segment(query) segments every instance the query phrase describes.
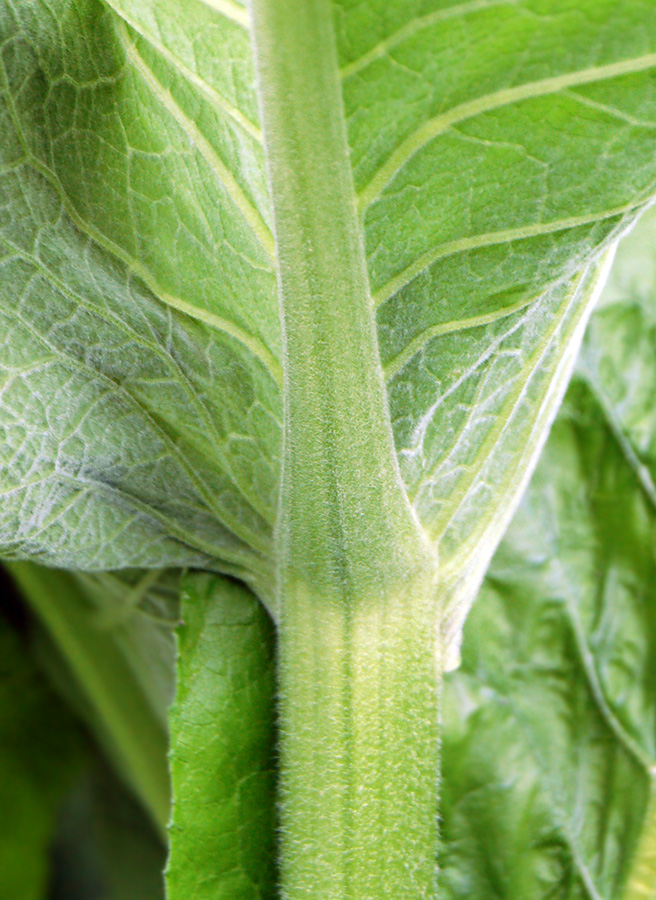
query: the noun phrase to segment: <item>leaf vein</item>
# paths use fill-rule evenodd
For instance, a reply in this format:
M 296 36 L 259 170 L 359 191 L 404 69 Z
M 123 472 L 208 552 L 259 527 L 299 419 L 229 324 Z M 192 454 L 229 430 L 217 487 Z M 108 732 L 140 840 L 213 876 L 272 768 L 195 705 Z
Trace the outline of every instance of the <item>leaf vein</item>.
M 186 79 L 205 95 L 213 107 L 220 113 L 227 116 L 253 138 L 258 144 L 262 145 L 263 141 L 261 129 L 233 104 L 215 87 L 211 85 L 194 71 L 175 53 L 166 46 L 134 18 L 121 9 L 115 10 L 122 20 L 126 23 L 147 43 L 169 62 Z
M 642 56 L 571 72 L 499 90 L 459 105 L 425 122 L 412 134 L 402 141 L 379 168 L 369 182 L 359 193 L 358 201 L 361 212 L 365 212 L 381 195 L 392 180 L 419 151 L 455 124 L 506 106 L 563 92 L 570 88 L 646 71 L 656 67 L 656 52 Z
M 23 318 L 17 309 L 12 309 L 13 314 L 30 333 L 51 350 L 64 365 L 84 374 L 92 374 L 94 378 L 103 382 L 110 390 L 123 396 L 131 407 L 138 410 L 144 417 L 166 447 L 173 458 L 177 459 L 180 466 L 205 502 L 208 508 L 227 529 L 261 551 L 266 551 L 266 547 L 257 534 L 243 527 L 216 504 L 213 494 L 203 479 L 199 477 L 189 464 L 181 450 L 172 439 L 160 422 L 123 385 L 110 378 L 106 373 L 85 364 L 69 351 L 53 343 L 41 333 L 28 321 Z M 8 315 L 7 311 L 3 309 L 2 314 Z
M 604 220 L 629 214 L 636 211 L 643 205 L 645 201 L 636 201 L 625 205 L 587 215 L 569 217 L 544 223 L 526 224 L 515 228 L 474 235 L 444 243 L 427 252 L 372 294 L 375 305 L 380 307 L 439 260 L 465 252 L 556 233 L 587 225 L 593 225 Z
M 190 142 L 199 152 L 222 185 L 233 203 L 249 226 L 253 234 L 272 262 L 275 256 L 274 240 L 270 230 L 260 214 L 216 151 L 194 123 L 180 107 L 169 90 L 162 85 L 149 67 L 128 35 L 124 24 L 120 23 L 118 29 L 127 58 L 142 77 L 154 96 L 168 112 L 187 136 Z
M 610 431 L 614 438 L 628 465 L 634 474 L 652 508 L 656 511 L 656 485 L 647 466 L 642 463 L 622 429 L 620 423 L 614 413 L 610 404 L 603 393 L 590 377 L 586 377 L 586 383 L 606 421 Z
M 65 296 L 112 326 L 118 328 L 134 343 L 156 354 L 166 367 L 178 377 L 183 389 L 208 429 L 216 438 L 213 448 L 220 458 L 226 473 L 248 503 L 264 518 L 269 518 L 270 512 L 264 508 L 259 498 L 253 495 L 235 474 L 229 461 L 221 450 L 223 440 L 200 395 L 186 373 L 173 354 L 167 353 L 154 341 L 149 342 L 117 315 L 92 304 L 82 296 L 72 291 L 36 258 L 23 252 L 0 236 L 0 243 L 13 251 L 15 256 L 23 260 L 40 272 Z M 20 369 L 20 376 L 24 375 L 26 370 Z
M 445 9 L 440 9 L 414 19 L 404 26 L 385 38 L 357 59 L 343 66 L 340 70 L 340 75 L 343 80 L 351 77 L 366 68 L 372 63 L 389 54 L 389 51 L 402 44 L 420 32 L 444 21 L 462 18 L 474 13 L 499 6 L 511 7 L 517 5 L 522 0 L 470 0 L 470 2 L 458 4 Z
M 3 80 L 11 118 L 18 138 L 25 152 L 30 167 L 47 180 L 58 196 L 67 214 L 80 232 L 90 238 L 95 244 L 117 260 L 124 266 L 162 303 L 233 338 L 243 345 L 259 360 L 278 386 L 282 386 L 282 366 L 264 343 L 258 338 L 228 319 L 187 302 L 163 290 L 157 283 L 148 270 L 92 225 L 84 220 L 71 203 L 56 174 L 33 155 L 24 136 L 8 89 L 6 72 L 0 57 L 0 70 Z
M 231 0 L 200 0 L 201 3 L 215 11 L 220 13 L 224 17 L 246 29 L 250 27 L 250 17 L 247 10 L 243 7 Z

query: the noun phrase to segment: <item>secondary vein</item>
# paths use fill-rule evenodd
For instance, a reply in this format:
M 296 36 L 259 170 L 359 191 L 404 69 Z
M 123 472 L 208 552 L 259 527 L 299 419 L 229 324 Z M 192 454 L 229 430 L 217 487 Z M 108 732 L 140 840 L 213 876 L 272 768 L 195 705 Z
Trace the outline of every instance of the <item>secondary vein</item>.
M 347 64 L 340 69 L 340 76 L 344 79 L 351 77 L 366 68 L 373 62 L 387 55 L 389 51 L 403 43 L 422 31 L 438 23 L 452 19 L 459 19 L 471 14 L 499 6 L 512 7 L 522 0 L 472 0 L 470 2 L 435 11 L 412 20 L 407 24 L 381 41 L 357 59 Z
M 247 10 L 243 7 L 231 0 L 200 0 L 200 2 L 232 21 L 244 28 L 248 28 L 250 24 L 250 17 Z
M 455 124 L 473 118 L 486 112 L 523 101 L 559 93 L 573 87 L 590 84 L 644 71 L 656 67 L 656 52 L 635 58 L 623 60 L 603 66 L 592 67 L 502 89 L 459 105 L 427 121 L 398 145 L 376 172 L 370 181 L 359 193 L 359 207 L 362 214 L 378 199 L 385 189 L 402 168 L 424 147 Z
M 96 245 L 120 262 L 131 273 L 161 302 L 235 339 L 249 350 L 262 364 L 280 388 L 282 384 L 282 366 L 268 348 L 261 340 L 230 320 L 206 309 L 187 302 L 166 291 L 159 286 L 150 272 L 110 239 L 88 222 L 84 220 L 72 204 L 56 174 L 37 158 L 33 154 L 22 132 L 21 127 L 8 86 L 6 71 L 0 60 L 0 75 L 4 84 L 10 116 L 29 165 L 50 184 L 55 191 L 64 209 L 74 225 Z
M 591 224 L 631 213 L 644 205 L 643 201 L 624 205 L 606 210 L 600 210 L 586 216 L 574 216 L 548 222 L 525 224 L 513 228 L 469 236 L 440 244 L 421 256 L 374 292 L 373 298 L 376 305 L 381 306 L 435 263 L 441 259 L 461 253 L 483 248 L 551 234 Z
M 162 85 L 148 66 L 134 44 L 130 41 L 124 26 L 121 22 L 119 27 L 125 52 L 129 60 L 139 72 L 157 99 L 167 110 L 189 138 L 190 142 L 201 154 L 221 183 L 230 198 L 250 227 L 254 235 L 271 260 L 275 257 L 274 241 L 270 230 L 259 212 L 245 193 L 216 151 L 194 123 L 179 106 L 170 91 Z
M 120 16 L 137 34 L 160 54 L 173 66 L 179 71 L 182 76 L 200 90 L 207 98 L 213 107 L 222 114 L 226 115 L 237 124 L 261 145 L 263 140 L 260 128 L 215 88 L 183 62 L 180 57 L 161 42 L 137 20 L 127 14 L 123 10 L 117 11 Z

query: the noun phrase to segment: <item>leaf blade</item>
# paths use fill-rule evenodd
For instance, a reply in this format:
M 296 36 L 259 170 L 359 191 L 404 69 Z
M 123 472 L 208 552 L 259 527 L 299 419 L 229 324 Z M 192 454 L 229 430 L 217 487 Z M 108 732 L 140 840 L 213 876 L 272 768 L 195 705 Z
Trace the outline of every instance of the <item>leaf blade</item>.
M 266 613 L 250 593 L 236 584 L 204 573 L 186 575 L 182 589 L 183 625 L 179 631 L 178 685 L 175 703 L 171 710 L 171 765 L 174 795 L 172 820 L 169 829 L 171 849 L 167 872 L 167 896 L 172 900 L 187 898 L 262 898 L 275 896 L 274 703 L 273 633 Z
M 166 646 L 166 638 L 154 623 L 149 623 L 133 610 L 131 618 L 110 628 L 103 626 L 96 598 L 99 594 L 104 611 L 109 607 L 115 612 L 117 599 L 104 593 L 102 584 L 89 586 L 81 577 L 36 566 L 29 563 L 12 563 L 8 568 L 27 602 L 45 627 L 84 700 L 81 712 L 106 748 L 120 773 L 136 792 L 162 834 L 169 815 L 169 776 L 166 761 L 167 742 L 166 721 L 166 675 L 170 671 L 172 660 Z M 166 673 L 157 683 L 158 667 Z M 128 593 L 127 586 L 123 585 L 123 595 Z
M 447 682 L 444 772 L 445 810 L 444 888 L 446 897 L 481 896 L 589 897 L 616 900 L 650 895 L 656 882 L 652 851 L 656 698 L 653 691 L 654 571 L 653 543 L 656 532 L 656 510 L 635 466 L 637 433 L 644 435 L 641 455 L 653 440 L 654 408 L 644 402 L 653 387 L 654 247 L 654 215 L 650 212 L 620 247 L 617 263 L 585 339 L 577 373 L 525 499 L 496 556 L 468 628 L 462 673 L 453 673 Z M 508 836 L 507 842 L 485 842 L 484 832 Z M 477 832 L 464 818 L 465 810 L 484 826 Z

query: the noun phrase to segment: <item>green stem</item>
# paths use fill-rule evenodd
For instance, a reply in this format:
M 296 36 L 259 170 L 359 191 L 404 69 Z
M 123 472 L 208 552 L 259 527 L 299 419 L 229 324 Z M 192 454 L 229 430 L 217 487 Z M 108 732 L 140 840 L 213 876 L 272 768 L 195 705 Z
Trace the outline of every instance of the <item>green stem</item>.
M 650 777 L 649 794 L 642 831 L 636 852 L 631 864 L 631 869 L 622 900 L 653 900 L 656 894 L 656 772 L 650 771 Z
M 332 602 L 291 589 L 286 595 L 281 636 L 282 828 L 282 895 L 289 900 L 374 900 L 431 898 L 435 897 L 439 745 L 437 708 L 438 687 L 431 611 L 407 596 L 359 603 L 355 598 L 336 597 Z
M 357 215 L 338 74 L 329 0 L 253 0 L 252 8 L 263 125 L 272 194 L 284 345 L 285 392 L 283 482 L 277 533 L 282 787 L 282 876 L 284 897 L 340 900 L 395 897 L 412 900 L 434 896 L 438 758 L 435 559 L 410 506 L 398 471 L 381 368 L 361 230 Z

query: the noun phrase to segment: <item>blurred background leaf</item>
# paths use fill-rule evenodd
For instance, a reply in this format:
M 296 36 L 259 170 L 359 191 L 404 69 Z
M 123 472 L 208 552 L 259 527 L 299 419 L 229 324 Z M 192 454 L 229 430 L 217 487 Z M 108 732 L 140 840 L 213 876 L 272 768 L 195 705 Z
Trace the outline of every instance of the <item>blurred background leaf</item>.
M 442 882 L 445 899 L 628 900 L 653 896 L 656 889 L 656 581 L 656 401 L 656 216 L 650 212 L 621 246 L 611 278 L 589 328 L 575 376 L 527 494 L 496 555 L 465 631 L 463 666 L 447 678 L 444 703 L 443 816 Z
M 1 574 L 0 637 L 0 897 L 9 900 L 163 900 L 163 872 L 166 856 L 165 842 L 140 791 L 139 780 L 130 769 L 114 736 L 114 722 L 104 716 L 106 709 L 118 708 L 124 717 L 141 704 L 143 731 L 159 735 L 158 742 L 141 748 L 144 764 L 166 773 L 166 706 L 173 687 L 173 626 L 178 605 L 172 588 L 178 582 L 162 572 L 145 593 L 141 574 L 128 572 L 117 576 L 75 576 L 30 565 L 11 568 L 29 592 L 20 592 L 4 570 Z M 75 640 L 87 636 L 84 629 L 93 629 L 87 655 L 78 656 Z M 115 598 L 108 618 L 108 580 L 129 606 Z M 96 668 L 90 680 L 80 659 Z M 107 668 L 118 661 L 120 680 Z M 105 692 L 115 690 L 114 696 L 108 707 Z M 25 598 L 35 599 L 35 590 L 41 592 L 32 608 Z M 61 618 L 47 614 L 49 602 Z M 46 612 L 42 620 L 35 615 L 35 610 Z M 168 780 L 163 798 L 168 803 Z M 102 687 L 98 697 L 93 688 Z
M 12 603 L 13 624 L 7 616 L 8 604 L 5 599 L 0 618 L 0 896 L 9 900 L 42 900 L 48 877 L 48 851 L 54 830 L 57 810 L 83 764 L 83 742 L 79 726 L 45 681 L 26 648 L 24 633 L 16 629 L 18 606 Z

